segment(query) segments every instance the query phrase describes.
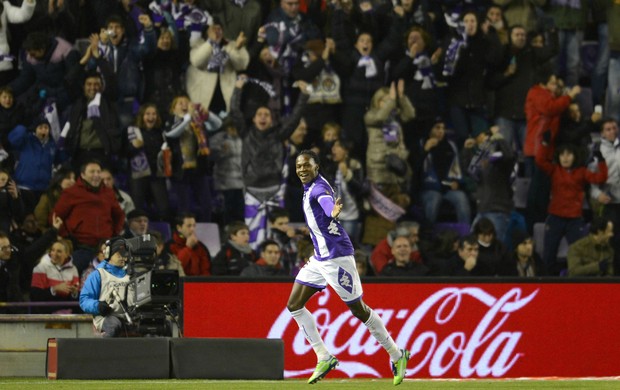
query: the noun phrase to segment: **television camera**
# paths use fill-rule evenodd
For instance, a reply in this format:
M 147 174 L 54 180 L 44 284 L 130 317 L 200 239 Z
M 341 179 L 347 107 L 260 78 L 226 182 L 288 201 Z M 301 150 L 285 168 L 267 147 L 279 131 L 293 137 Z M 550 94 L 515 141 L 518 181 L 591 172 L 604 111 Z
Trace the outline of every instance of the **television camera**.
M 157 246 L 154 238 L 148 234 L 124 240 L 128 255 L 127 272 L 130 276 L 130 281 L 127 287 L 127 305 L 124 309 L 127 322 L 132 325 L 136 333 L 141 336 L 172 336 L 172 321 L 176 321 L 176 316 L 180 302 L 179 289 L 179 276 L 176 270 L 159 269 L 160 265 L 157 254 Z

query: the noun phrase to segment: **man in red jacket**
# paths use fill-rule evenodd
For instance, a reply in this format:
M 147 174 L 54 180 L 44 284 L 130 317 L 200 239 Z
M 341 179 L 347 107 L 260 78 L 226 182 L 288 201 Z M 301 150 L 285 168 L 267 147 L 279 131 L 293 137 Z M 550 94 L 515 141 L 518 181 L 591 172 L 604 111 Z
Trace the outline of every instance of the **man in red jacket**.
M 117 201 L 113 190 L 106 187 L 102 184 L 101 173 L 101 164 L 95 160 L 89 160 L 80 166 L 80 176 L 75 185 L 63 191 L 54 209 L 55 214 L 65 222 L 59 232 L 61 236 L 69 238 L 73 241 L 76 248 L 73 253 L 73 262 L 81 274 L 99 250 L 98 245 L 100 241 L 120 234 L 123 228 L 125 216 Z
M 211 257 L 207 248 L 203 243 L 199 241 L 195 233 L 196 224 L 196 220 L 194 215 L 190 213 L 182 213 L 177 216 L 175 223 L 176 228 L 172 238 L 167 244 L 167 248 L 169 252 L 177 256 L 183 266 L 186 276 L 207 276 L 211 275 Z
M 541 142 L 542 132 L 550 131 L 551 137 L 548 151 L 552 157 L 554 151 L 553 146 L 559 130 L 561 114 L 569 107 L 571 102 L 581 91 L 579 86 L 572 87 L 566 94 L 558 87 L 561 81 L 553 73 L 543 70 L 538 76 L 538 84 L 531 87 L 526 97 L 525 110 L 527 123 L 526 134 L 523 152 L 525 157 L 525 175 L 531 179 L 527 200 L 527 210 L 526 219 L 528 231 L 532 233 L 534 223 L 544 221 L 549 198 L 550 184 L 548 177 L 537 168 L 534 161 Z

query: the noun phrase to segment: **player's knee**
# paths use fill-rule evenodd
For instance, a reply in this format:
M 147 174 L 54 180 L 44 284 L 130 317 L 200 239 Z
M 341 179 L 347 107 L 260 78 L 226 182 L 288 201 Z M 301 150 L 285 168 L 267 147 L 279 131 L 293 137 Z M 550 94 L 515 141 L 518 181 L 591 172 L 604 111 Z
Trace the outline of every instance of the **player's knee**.
M 289 301 L 287 304 L 287 308 L 289 311 L 290 312 L 294 312 L 303 308 L 303 306 L 301 303 L 293 301 Z
M 367 321 L 370 315 L 370 309 L 364 304 L 360 302 L 356 303 L 358 304 L 349 305 L 349 308 L 352 314 L 363 322 Z

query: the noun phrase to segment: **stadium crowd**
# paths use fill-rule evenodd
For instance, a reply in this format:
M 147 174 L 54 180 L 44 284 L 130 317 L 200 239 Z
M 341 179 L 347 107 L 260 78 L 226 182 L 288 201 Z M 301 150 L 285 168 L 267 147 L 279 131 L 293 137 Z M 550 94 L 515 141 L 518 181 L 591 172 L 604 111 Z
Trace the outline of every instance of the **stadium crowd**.
M 620 269 L 620 187 L 618 123 L 620 116 L 620 3 L 616 0 L 277 0 L 3 0 L 0 7 L 0 301 L 76 300 L 86 275 L 101 261 L 104 241 L 119 234 L 130 237 L 149 231 L 149 222 L 167 222 L 174 232 L 167 242 L 158 234 L 158 267 L 180 270 L 181 275 L 293 276 L 313 253 L 301 209 L 303 188 L 295 173 L 295 158 L 303 149 L 313 149 L 320 157 L 320 170 L 344 203 L 339 219 L 355 244 L 358 269 L 362 276 L 606 276 Z M 224 239 L 219 253 L 212 253 L 196 236 L 196 223 L 217 222 Z M 563 238 L 570 246 L 566 255 L 558 256 Z

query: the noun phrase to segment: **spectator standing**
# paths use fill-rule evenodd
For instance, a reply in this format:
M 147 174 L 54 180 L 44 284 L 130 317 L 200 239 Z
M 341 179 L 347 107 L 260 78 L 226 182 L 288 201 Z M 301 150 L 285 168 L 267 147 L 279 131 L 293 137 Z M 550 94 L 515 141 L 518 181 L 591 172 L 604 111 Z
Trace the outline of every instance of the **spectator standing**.
M 501 57 L 501 45 L 495 31 L 489 28 L 487 23 L 479 23 L 477 13 L 468 11 L 463 14 L 456 33 L 446 46 L 443 61 L 443 76 L 448 84 L 446 91 L 451 121 L 454 128 L 457 144 L 461 145 L 476 127 L 488 128 L 486 98 L 485 76 L 488 71 L 498 64 Z
M 550 130 L 543 134 L 543 140 L 536 155 L 536 162 L 542 172 L 549 176 L 551 180 L 551 194 L 548 209 L 548 215 L 545 222 L 545 229 L 543 255 L 543 261 L 546 273 L 552 275 L 559 275 L 561 266 L 556 259 L 561 239 L 566 236 L 569 245 L 583 236 L 584 221 L 582 215 L 583 200 L 585 187 L 588 183 L 601 184 L 607 180 L 607 166 L 600 152 L 596 153 L 595 162 L 597 162 L 596 172 L 594 172 L 585 167 L 575 167 L 575 160 L 576 154 L 574 148 L 570 146 L 558 146 L 557 151 L 557 162 L 552 162 L 548 144 L 551 137 Z
M 213 170 L 213 176 L 215 189 L 222 195 L 224 205 L 224 209 L 222 217 L 224 223 L 230 223 L 233 221 L 239 221 L 244 219 L 244 185 L 242 171 L 242 158 L 243 152 L 242 148 L 243 142 L 237 129 L 231 120 L 226 119 L 223 124 L 223 131 L 220 131 L 210 138 L 211 157 L 214 163 Z
M 324 173 L 327 179 L 333 184 L 335 189 L 341 198 L 343 204 L 343 208 L 341 212 L 340 221 L 343 227 L 351 239 L 353 243 L 357 244 L 361 241 L 362 223 L 362 198 L 365 191 L 364 184 L 365 179 L 362 164 L 357 160 L 351 157 L 351 153 L 352 143 L 344 140 L 336 140 L 331 149 L 331 165 L 328 160 L 324 166 Z
M 445 123 L 440 120 L 432 127 L 428 139 L 422 141 L 416 170 L 419 182 L 417 184 L 421 190 L 420 197 L 423 208 L 425 220 L 429 225 L 434 225 L 443 200 L 447 201 L 452 205 L 459 223 L 471 223 L 471 214 L 469 200 L 462 188 L 463 175 L 459 159 L 458 149 L 456 145 L 446 137 Z
M 537 16 L 543 12 L 541 8 L 547 3 L 547 0 L 530 0 L 526 1 L 518 0 L 493 0 L 493 3 L 502 7 L 504 15 L 508 23 L 508 27 L 511 27 L 515 25 L 521 25 L 525 27 L 528 32 L 537 31 L 541 26 L 541 19 Z
M 558 1 L 549 1 L 548 15 L 552 17 L 558 30 L 559 36 L 560 51 L 557 61 L 557 67 L 559 76 L 565 79 L 567 85 L 571 87 L 579 84 L 580 68 L 581 61 L 580 57 L 581 53 L 580 49 L 583 42 L 584 32 L 588 18 L 589 8 L 590 1 L 582 0 L 568 2 Z
M 608 167 L 608 174 L 607 181 L 603 184 L 595 185 L 591 185 L 590 190 L 591 204 L 593 211 L 596 216 L 602 216 L 609 219 L 616 226 L 620 226 L 620 140 L 618 137 L 618 124 L 616 120 L 609 118 L 605 118 L 601 123 L 600 132 L 601 136 L 600 151 Z M 620 268 L 620 229 L 615 230 L 611 243 L 614 250 L 614 268 L 615 272 L 619 272 Z
M 494 108 L 495 114 L 495 122 L 507 143 L 518 150 L 523 150 L 526 132 L 526 116 L 524 108 L 528 91 L 536 79 L 538 68 L 556 55 L 558 50 L 557 33 L 550 34 L 551 40 L 551 45 L 539 47 L 535 47 L 527 43 L 526 28 L 520 25 L 513 25 L 509 30 L 509 42 L 503 46 L 503 54 L 498 67 L 489 74 L 489 83 L 495 94 Z
M 193 43 L 190 53 L 190 65 L 187 70 L 186 87 L 191 100 L 196 103 L 200 103 L 204 108 L 216 113 L 229 112 L 231 105 L 231 98 L 234 90 L 237 73 L 246 69 L 249 63 L 249 54 L 245 48 L 246 38 L 244 33 L 240 32 L 234 41 L 225 40 L 221 21 L 215 18 L 213 24 L 209 26 L 206 35 L 206 39 L 202 38 Z
M 605 97 L 605 93 L 608 79 L 610 55 L 609 36 L 609 26 L 607 20 L 608 5 L 612 3 L 606 0 L 593 0 L 590 5 L 592 18 L 597 30 L 597 56 L 593 71 L 591 82 L 592 92 L 592 103 L 594 106 L 603 104 Z
M 309 92 L 308 85 L 303 81 L 298 81 L 298 88 L 302 91 L 292 114 L 281 123 L 275 123 L 269 108 L 264 106 L 257 108 L 251 125 L 247 126 L 241 110 L 241 99 L 242 89 L 248 78 L 241 77 L 237 80 L 232 102 L 231 117 L 243 140 L 242 170 L 245 187 L 245 222 L 250 228 L 250 245 L 258 245 L 266 236 L 268 208 L 275 206 L 282 207 L 286 188 L 285 174 L 289 171 L 285 165 L 288 161 L 286 157 L 283 142 L 288 139 L 300 121 L 303 109 L 307 101 Z
M 552 149 L 559 130 L 561 114 L 567 109 L 571 102 L 581 91 L 579 86 L 572 87 L 567 94 L 557 95 L 558 80 L 555 75 L 546 71 L 541 71 L 538 75 L 538 83 L 530 88 L 526 97 L 525 110 L 527 121 L 526 135 L 523 150 L 525 158 L 525 175 L 532 178 L 530 184 L 527 197 L 528 212 L 526 216 L 528 231 L 532 231 L 534 223 L 542 221 L 547 209 L 550 182 L 542 172 L 535 167 L 534 160 L 540 147 L 542 134 L 550 129 L 551 138 L 549 144 Z M 549 150 L 552 155 L 553 150 Z
M 116 101 L 120 125 L 124 128 L 130 125 L 134 116 L 134 112 L 142 98 L 141 92 L 144 87 L 143 61 L 157 49 L 157 37 L 151 20 L 148 14 L 143 13 L 138 16 L 141 31 L 139 36 L 131 37 L 126 34 L 127 27 L 124 20 L 119 15 L 110 15 L 106 21 L 105 27 L 99 33 L 98 49 L 102 58 L 108 62 L 110 68 L 116 77 L 114 81 L 106 81 L 110 83 L 115 82 L 117 92 Z M 91 61 L 88 68 L 94 68 L 95 64 Z
M 50 133 L 50 125 L 47 119 L 43 117 L 37 117 L 30 130 L 20 125 L 13 129 L 9 135 L 9 142 L 19 157 L 15 169 L 14 178 L 21 192 L 27 212 L 31 212 L 38 203 L 41 196 L 49 184 L 52 177 L 53 168 L 66 160 L 67 156 L 57 148 L 56 144 Z
M 117 160 L 123 148 L 124 141 L 114 101 L 116 94 L 114 76 L 108 64 L 100 58 L 97 62 L 102 71 L 103 75 L 96 71 L 86 72 L 82 85 L 82 94 L 72 105 L 69 109 L 67 120 L 69 127 L 62 132 L 57 144 L 72 156 L 71 164 L 76 171 L 84 162 L 94 158 L 102 162 L 106 167 L 110 167 L 113 161 Z M 104 78 L 106 87 L 104 91 Z
M 463 166 L 468 167 L 467 171 L 469 175 L 476 183 L 476 190 L 475 197 L 477 208 L 477 213 L 473 223 L 484 217 L 491 220 L 495 228 L 495 238 L 505 243 L 511 214 L 514 209 L 512 181 L 516 159 L 514 151 L 499 132 L 497 127 L 492 127 L 489 133 L 483 133 L 470 140 L 466 141 L 462 154 Z
M 80 273 L 84 270 L 98 250 L 97 246 L 101 240 L 117 235 L 123 230 L 125 216 L 116 199 L 113 190 L 103 185 L 101 175 L 101 164 L 97 161 L 93 160 L 84 163 L 81 167 L 79 177 L 76 184 L 62 192 L 54 208 L 54 213 L 65 222 L 60 232 L 63 237 L 70 238 L 74 243 L 73 262 Z
M 620 121 L 620 4 L 613 2 L 607 2 L 607 11 L 609 34 L 609 42 L 610 56 L 608 76 L 608 84 L 606 98 L 606 113 L 617 121 Z
M 130 188 L 131 197 L 137 208 L 151 211 L 150 216 L 161 221 L 168 221 L 170 217 L 170 207 L 165 175 L 160 158 L 165 143 L 161 116 L 155 104 L 147 103 L 140 108 L 136 117 L 135 126 L 128 128 L 129 154 L 129 161 L 131 169 Z
M 75 185 L 76 179 L 73 170 L 66 166 L 60 168 L 54 173 L 50 182 L 45 192 L 41 196 L 34 210 L 34 214 L 37 222 L 38 227 L 44 231 L 48 230 L 51 226 L 51 219 L 53 210 L 58 199 L 64 190 Z
M 0 53 L 7 58 L 0 61 L 0 86 L 4 86 L 14 79 L 16 72 L 14 68 L 14 62 L 10 55 L 13 52 L 17 52 L 17 50 L 11 49 L 9 43 L 9 36 L 8 32 L 10 23 L 18 24 L 27 22 L 32 16 L 34 12 L 36 4 L 36 0 L 26 0 L 22 2 L 20 7 L 14 6 L 8 1 L 2 1 L 0 13 Z
M 157 47 L 155 51 L 144 58 L 144 102 L 154 104 L 159 113 L 167 112 L 174 97 L 185 93 L 184 80 L 185 71 L 189 61 L 189 42 L 184 42 L 178 35 L 174 27 L 160 27 L 157 42 Z
M 45 32 L 35 31 L 29 33 L 22 45 L 27 54 L 26 59 L 18 76 L 9 85 L 17 96 L 27 105 L 27 109 L 34 115 L 41 114 L 44 102 L 48 99 L 54 100 L 60 113 L 72 102 L 69 88 L 67 88 L 67 80 L 73 72 L 75 72 L 79 62 L 79 54 L 70 43 L 59 37 L 49 37 Z

